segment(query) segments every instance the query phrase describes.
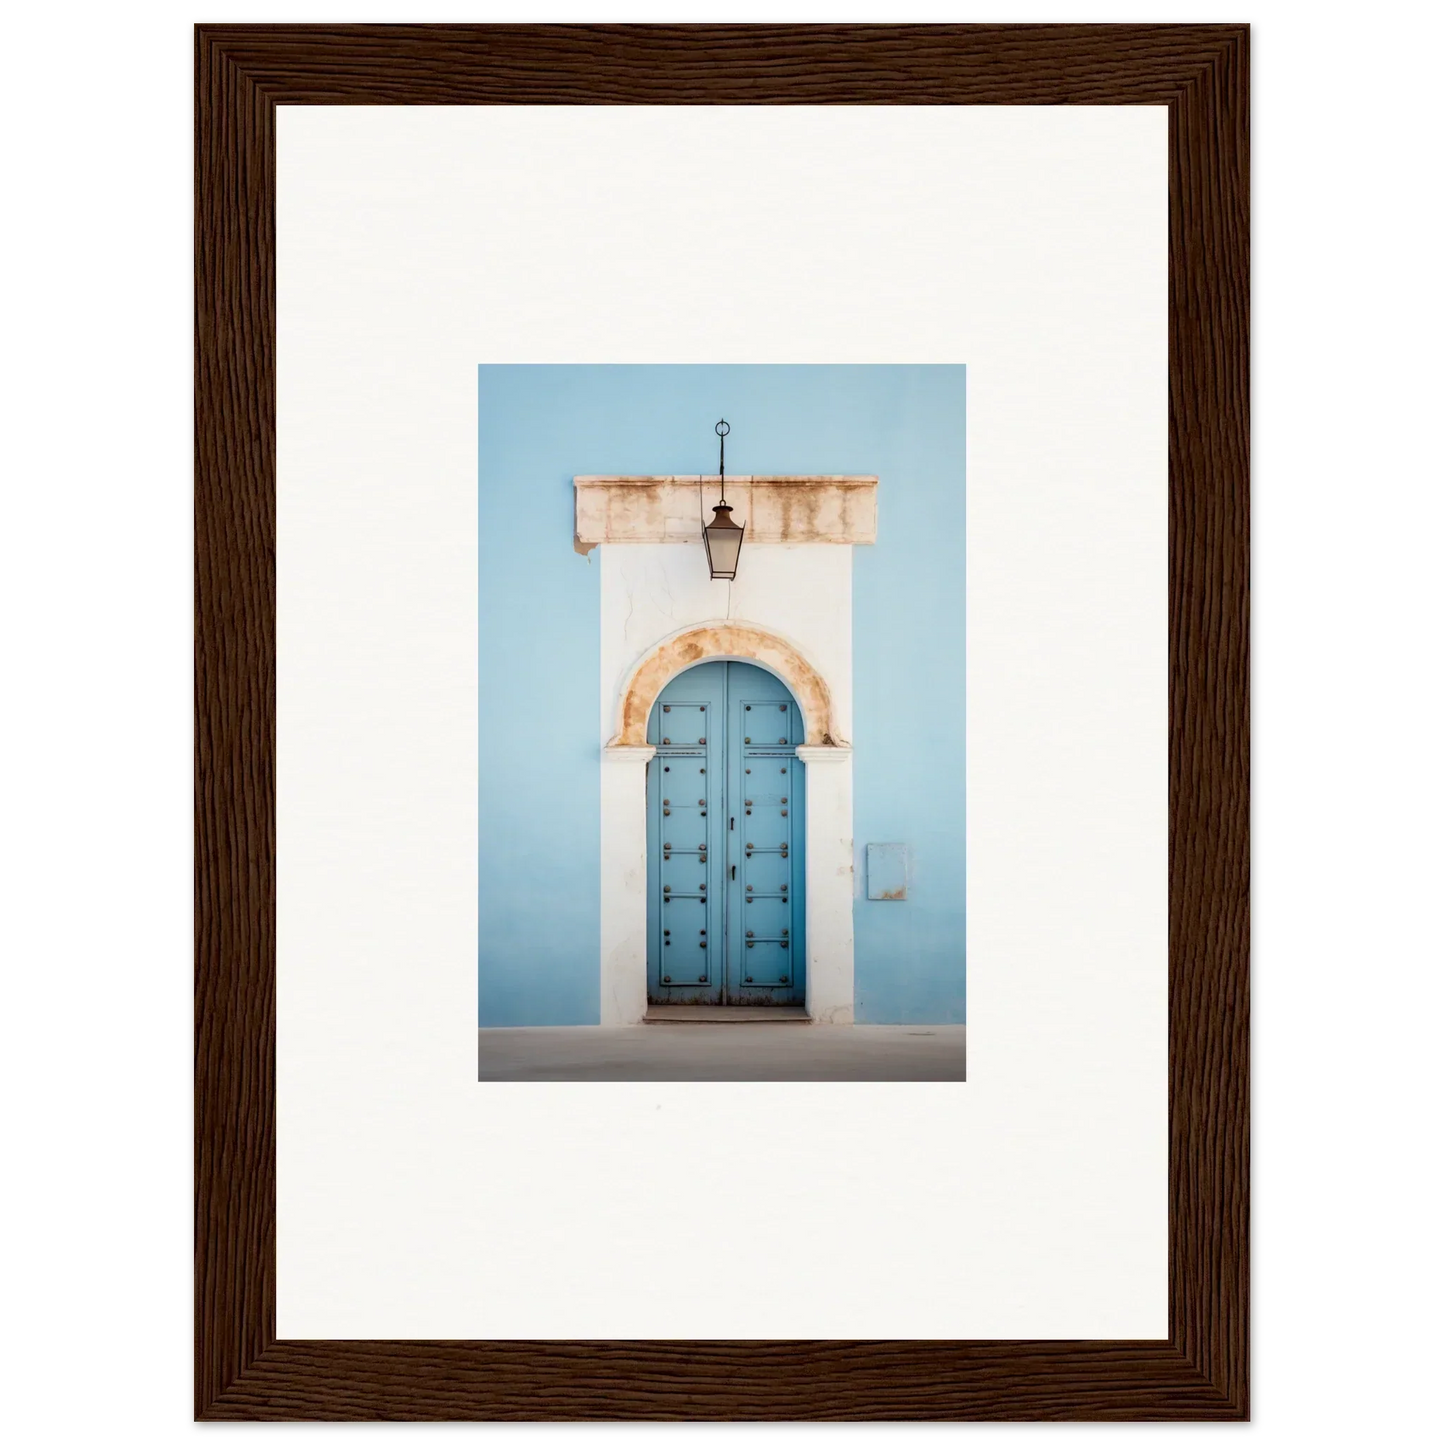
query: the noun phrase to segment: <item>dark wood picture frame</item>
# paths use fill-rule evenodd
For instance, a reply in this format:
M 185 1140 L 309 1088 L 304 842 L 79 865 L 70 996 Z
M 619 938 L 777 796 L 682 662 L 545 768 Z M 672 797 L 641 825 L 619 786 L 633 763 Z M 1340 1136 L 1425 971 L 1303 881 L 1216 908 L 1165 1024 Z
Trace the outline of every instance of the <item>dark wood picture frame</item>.
M 1244 1419 L 1248 1417 L 1248 26 L 199 26 L 195 30 L 196 992 L 195 1410 L 198 1419 Z M 284 105 L 745 104 L 1167 105 L 1169 112 L 1169 1336 L 1167 1341 L 278 1341 L 275 1333 L 275 108 Z

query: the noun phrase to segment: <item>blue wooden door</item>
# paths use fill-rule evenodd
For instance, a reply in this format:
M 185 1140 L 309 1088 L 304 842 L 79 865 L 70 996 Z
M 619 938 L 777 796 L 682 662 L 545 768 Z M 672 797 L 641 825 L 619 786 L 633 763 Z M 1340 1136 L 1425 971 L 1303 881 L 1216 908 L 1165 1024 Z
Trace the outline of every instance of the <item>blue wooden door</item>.
M 648 994 L 650 1002 L 767 1005 L 801 1004 L 805 999 L 803 766 L 795 756 L 803 737 L 801 716 L 785 685 L 764 670 L 745 663 L 715 661 L 682 673 L 661 693 L 650 717 L 648 739 L 658 750 L 648 769 Z

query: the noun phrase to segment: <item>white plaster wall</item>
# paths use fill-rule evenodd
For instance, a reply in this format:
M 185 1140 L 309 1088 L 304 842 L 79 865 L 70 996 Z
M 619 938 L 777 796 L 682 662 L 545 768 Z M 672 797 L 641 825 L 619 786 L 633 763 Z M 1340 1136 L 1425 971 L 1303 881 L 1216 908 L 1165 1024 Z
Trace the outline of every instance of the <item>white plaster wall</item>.
M 615 733 L 622 686 L 642 656 L 663 639 L 687 626 L 722 620 L 751 622 L 781 635 L 795 645 L 824 678 L 831 691 L 834 717 L 844 741 L 852 738 L 852 547 L 833 544 L 743 544 L 738 576 L 732 583 L 711 581 L 701 540 L 696 543 L 603 544 L 594 553 L 601 568 L 601 741 L 604 746 Z
M 853 908 L 855 874 L 852 793 L 852 751 L 850 747 L 800 746 L 796 752 L 807 768 L 807 890 L 805 895 L 807 963 L 805 979 L 807 1011 L 817 1023 L 848 1024 L 854 1023 L 854 931 Z
M 646 765 L 656 751 L 651 746 L 604 748 L 602 753 L 601 802 L 602 837 L 601 858 L 601 936 L 602 942 L 600 1024 L 636 1023 L 646 1012 Z M 636 967 L 640 956 L 644 967 Z
M 750 622 L 788 639 L 829 685 L 840 744 L 852 738 L 852 548 L 834 544 L 745 545 L 738 576 L 732 584 L 710 580 L 702 543 L 601 544 L 594 553 L 601 571 L 601 689 L 599 723 L 602 764 L 601 1023 L 612 1024 L 639 1022 L 646 1010 L 646 855 L 645 766 L 653 748 L 606 746 L 617 730 L 617 712 L 623 687 L 641 658 L 674 632 L 708 621 Z M 852 749 L 841 746 L 799 748 L 807 769 L 807 1008 L 818 1023 L 853 1022 L 853 917 Z

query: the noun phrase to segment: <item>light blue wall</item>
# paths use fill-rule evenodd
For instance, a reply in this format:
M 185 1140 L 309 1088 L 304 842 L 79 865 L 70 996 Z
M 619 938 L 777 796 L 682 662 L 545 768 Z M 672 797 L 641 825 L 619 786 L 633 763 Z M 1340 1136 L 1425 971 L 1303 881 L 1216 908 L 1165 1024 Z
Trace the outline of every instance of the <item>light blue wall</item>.
M 964 367 L 896 366 L 483 366 L 479 378 L 480 590 L 479 1015 L 482 1025 L 596 1023 L 599 1017 L 599 568 L 572 550 L 572 476 L 577 473 L 696 473 L 716 470 L 715 420 L 727 416 L 729 473 L 878 473 L 879 544 L 854 550 L 855 833 L 860 853 L 867 841 L 907 843 L 911 876 L 907 902 L 855 901 L 857 1018 L 861 1023 L 964 1021 Z

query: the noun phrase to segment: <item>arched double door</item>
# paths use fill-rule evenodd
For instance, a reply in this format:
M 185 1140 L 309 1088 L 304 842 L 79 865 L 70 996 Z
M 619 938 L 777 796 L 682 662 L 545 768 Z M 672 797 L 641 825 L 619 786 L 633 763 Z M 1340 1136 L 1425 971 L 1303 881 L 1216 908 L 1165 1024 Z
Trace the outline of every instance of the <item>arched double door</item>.
M 648 999 L 652 1004 L 797 1005 L 805 1000 L 804 766 L 795 755 L 805 736 L 798 707 L 785 685 L 765 670 L 743 662 L 714 661 L 686 670 L 664 687 L 649 717 L 647 740 L 657 751 L 648 766 Z

